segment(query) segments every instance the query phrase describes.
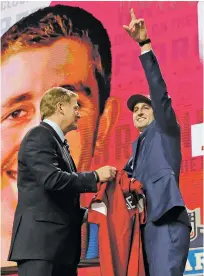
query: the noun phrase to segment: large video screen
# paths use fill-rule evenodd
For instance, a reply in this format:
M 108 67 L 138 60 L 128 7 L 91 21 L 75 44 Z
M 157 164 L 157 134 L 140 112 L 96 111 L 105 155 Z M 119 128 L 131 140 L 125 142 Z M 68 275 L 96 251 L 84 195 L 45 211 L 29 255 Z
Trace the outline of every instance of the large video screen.
M 1 6 L 2 15 L 1 24 L 2 45 L 1 82 L 1 217 L 1 267 L 15 266 L 17 264 L 7 261 L 14 214 L 17 202 L 17 156 L 20 143 L 27 131 L 40 123 L 39 104 L 42 96 L 46 90 L 54 86 L 72 87 L 78 92 L 81 117 L 78 130 L 70 132 L 67 136 L 73 158 L 79 171 L 93 170 L 105 165 L 112 165 L 121 170 L 131 155 L 133 143 L 139 134 L 133 125 L 132 114 L 127 108 L 127 99 L 133 94 L 140 93 L 145 95 L 149 93 L 147 82 L 139 59 L 140 49 L 124 30 L 122 26 L 129 23 L 130 18 L 129 11 L 133 6 L 138 16 L 145 19 L 154 52 L 157 57 L 173 103 L 182 134 L 182 162 L 180 180 L 180 187 L 192 223 L 191 244 L 185 275 L 200 275 L 203 268 L 203 215 L 202 158 L 204 150 L 204 142 L 202 138 L 203 126 L 203 100 L 202 93 L 203 61 L 202 50 L 203 44 L 201 15 L 202 3 L 194 2 L 181 2 L 117 1 L 113 2 L 37 1 L 2 1 Z M 36 10 L 50 6 L 54 7 L 60 3 L 67 8 L 67 16 L 71 18 L 70 32 L 66 33 L 60 25 L 60 19 L 56 18 L 56 22 L 62 29 L 61 35 L 55 36 L 50 25 L 45 33 L 36 29 L 32 40 L 20 31 L 22 27 L 18 24 L 13 27 L 12 35 L 6 36 L 12 26 L 24 17 L 28 17 L 27 24 L 32 25 L 32 20 L 37 20 L 37 17 L 29 19 Z M 81 259 L 91 260 L 98 258 L 97 226 L 85 224 L 82 228 L 82 248 Z M 81 194 L 81 205 L 88 207 L 94 194 Z M 70 7 L 79 7 L 87 12 L 84 21 L 75 17 L 75 9 Z M 90 93 L 84 93 L 87 88 Z

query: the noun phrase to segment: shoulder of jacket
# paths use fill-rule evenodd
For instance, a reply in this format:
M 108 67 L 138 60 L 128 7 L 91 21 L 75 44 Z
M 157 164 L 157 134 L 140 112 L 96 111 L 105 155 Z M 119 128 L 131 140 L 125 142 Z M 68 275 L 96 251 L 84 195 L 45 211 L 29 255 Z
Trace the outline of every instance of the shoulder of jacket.
M 52 140 L 54 141 L 53 137 L 51 133 L 47 128 L 42 125 L 37 125 L 39 126 L 36 126 L 32 128 L 27 132 L 22 141 L 22 143 L 30 139 L 30 138 L 34 139 L 33 138 L 40 141 L 47 140 Z
M 28 131 L 26 135 L 28 136 L 31 135 L 42 134 L 40 133 L 44 134 L 48 134 L 50 133 L 49 129 L 43 126 L 44 125 L 39 125 L 37 126 L 36 126 L 32 128 Z

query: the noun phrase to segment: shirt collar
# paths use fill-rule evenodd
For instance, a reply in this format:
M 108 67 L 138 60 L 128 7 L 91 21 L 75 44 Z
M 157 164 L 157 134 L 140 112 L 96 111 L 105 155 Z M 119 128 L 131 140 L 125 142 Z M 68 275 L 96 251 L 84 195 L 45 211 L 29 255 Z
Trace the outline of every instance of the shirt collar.
M 58 126 L 59 125 L 54 122 L 48 119 L 45 119 L 42 121 L 50 125 L 56 132 L 62 141 L 63 143 L 65 139 L 65 137 L 62 130 L 60 130 L 62 129 Z

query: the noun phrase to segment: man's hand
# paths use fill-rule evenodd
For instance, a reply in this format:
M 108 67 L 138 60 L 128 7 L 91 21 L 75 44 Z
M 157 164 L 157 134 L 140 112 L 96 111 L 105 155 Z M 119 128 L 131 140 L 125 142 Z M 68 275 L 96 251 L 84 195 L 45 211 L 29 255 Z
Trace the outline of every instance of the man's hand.
M 131 17 L 131 21 L 129 25 L 130 26 L 124 25 L 123 26 L 123 27 L 134 40 L 138 42 L 138 43 L 143 41 L 149 38 L 148 37 L 148 36 L 146 28 L 144 21 L 144 19 L 137 19 L 136 17 L 133 9 L 131 9 L 130 12 Z
M 116 168 L 114 167 L 109 166 L 105 166 L 103 167 L 102 167 L 96 170 L 96 171 L 98 174 L 100 182 L 104 182 L 113 180 L 115 178 L 116 174 Z

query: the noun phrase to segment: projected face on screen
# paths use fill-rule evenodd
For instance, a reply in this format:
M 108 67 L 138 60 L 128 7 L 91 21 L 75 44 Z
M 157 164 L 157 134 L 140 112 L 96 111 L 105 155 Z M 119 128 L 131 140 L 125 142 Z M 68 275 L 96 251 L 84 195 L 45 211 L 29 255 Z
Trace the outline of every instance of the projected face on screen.
M 17 151 L 22 138 L 29 129 L 39 123 L 40 119 L 39 108 L 39 102 L 44 92 L 48 89 L 54 86 L 60 86 L 68 88 L 78 92 L 81 117 L 79 124 L 79 131 L 72 132 L 67 136 L 72 152 L 72 154 L 78 168 L 83 169 L 89 167 L 90 160 L 92 156 L 93 134 L 96 128 L 96 124 L 99 117 L 99 96 L 98 85 L 94 75 L 94 65 L 92 61 L 90 46 L 75 39 L 69 39 L 61 39 L 49 46 L 35 49 L 32 48 L 9 57 L 2 67 L 2 87 L 4 92 L 2 96 L 2 140 L 4 144 L 3 151 L 3 168 L 6 175 L 12 179 L 16 179 L 16 166 L 14 166 Z
M 1 170 L 2 168 L 2 209 L 4 209 L 2 216 L 2 246 L 4 254 L 4 259 L 6 260 L 10 242 L 10 238 L 14 212 L 17 200 L 17 156 L 20 144 L 24 135 L 41 121 L 39 109 L 40 100 L 45 91 L 55 86 L 65 87 L 78 93 L 81 118 L 78 123 L 78 130 L 70 132 L 66 137 L 70 145 L 71 153 L 76 164 L 78 171 L 85 171 L 90 169 L 91 162 L 94 152 L 103 152 L 106 139 L 117 120 L 118 114 L 118 103 L 117 99 L 108 96 L 104 103 L 104 107 L 101 109 L 102 98 L 101 93 L 105 82 L 103 78 L 103 67 L 101 61 L 101 57 L 97 50 L 88 37 L 70 36 L 65 37 L 62 35 L 55 39 L 47 39 L 46 44 L 42 38 L 42 43 L 25 45 L 16 41 L 2 53 L 2 63 L 1 68 L 2 76 L 1 119 L 2 141 Z M 95 70 L 101 74 L 100 82 Z

